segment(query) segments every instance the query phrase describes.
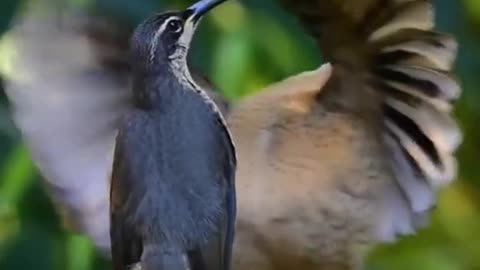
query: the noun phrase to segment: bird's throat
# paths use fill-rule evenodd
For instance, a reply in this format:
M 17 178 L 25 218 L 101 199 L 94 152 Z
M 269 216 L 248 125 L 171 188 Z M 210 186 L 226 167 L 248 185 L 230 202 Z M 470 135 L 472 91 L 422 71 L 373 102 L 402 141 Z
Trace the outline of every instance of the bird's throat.
M 173 74 L 181 85 L 188 89 L 192 89 L 190 88 L 201 90 L 200 86 L 196 83 L 191 74 L 187 63 L 186 56 L 185 56 L 177 58 L 173 59 L 172 59 L 170 67 Z

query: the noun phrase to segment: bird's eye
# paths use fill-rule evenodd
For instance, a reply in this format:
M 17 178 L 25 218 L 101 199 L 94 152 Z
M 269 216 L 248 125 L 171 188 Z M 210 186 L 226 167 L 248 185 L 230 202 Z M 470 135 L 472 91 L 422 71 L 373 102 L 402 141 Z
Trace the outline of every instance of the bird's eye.
M 177 33 L 182 31 L 182 24 L 180 20 L 172 20 L 168 22 L 168 29 L 170 32 L 174 32 Z

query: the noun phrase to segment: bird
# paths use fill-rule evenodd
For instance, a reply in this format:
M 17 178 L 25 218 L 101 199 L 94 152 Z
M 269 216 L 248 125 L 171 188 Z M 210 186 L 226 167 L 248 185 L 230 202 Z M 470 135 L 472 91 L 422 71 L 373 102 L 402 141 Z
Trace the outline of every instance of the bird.
M 238 212 L 236 238 L 234 249 L 234 269 L 364 269 L 365 259 L 371 248 L 379 243 L 391 243 L 406 235 L 411 235 L 428 224 L 429 215 L 435 206 L 436 192 L 453 181 L 457 175 L 455 152 L 462 140 L 462 133 L 452 114 L 453 107 L 462 90 L 453 73 L 458 44 L 452 36 L 434 30 L 434 4 L 426 0 L 280 0 L 281 4 L 295 17 L 314 40 L 324 56 L 326 63 L 317 69 L 301 73 L 274 84 L 233 104 L 227 119 L 236 142 L 239 162 L 237 172 Z
M 229 270 L 236 214 L 235 183 L 236 162 L 234 145 L 223 117 L 216 105 L 193 79 L 187 65 L 187 56 L 192 38 L 201 19 L 207 12 L 226 0 L 201 0 L 185 10 L 167 12 L 154 15 L 147 19 L 136 28 L 131 39 L 131 84 L 135 108 L 126 114 L 120 124 L 116 138 L 110 188 L 110 234 L 113 269 L 192 269 Z
M 10 104 L 12 117 L 30 153 L 32 159 L 42 176 L 42 183 L 66 229 L 89 237 L 102 255 L 110 258 L 109 212 L 109 186 L 115 136 L 123 115 L 133 108 L 133 99 L 128 84 L 130 79 L 129 42 L 137 21 L 114 16 L 98 6 L 88 10 L 82 10 L 54 0 L 46 0 L 39 4 L 34 1 L 26 1 L 22 12 L 17 14 L 4 40 L 15 42 L 15 56 L 9 64 L 16 72 L 6 77 L 6 93 Z M 198 68 L 190 67 L 192 77 L 212 99 L 224 115 L 228 110 L 228 104 L 218 92 L 213 84 Z
M 236 174 L 237 220 L 232 260 L 232 269 L 363 269 L 365 256 L 373 245 L 384 242 L 393 242 L 426 226 L 431 212 L 435 207 L 435 193 L 456 178 L 455 152 L 462 140 L 462 133 L 451 114 L 462 89 L 454 77 L 453 69 L 458 45 L 452 36 L 435 31 L 433 3 L 423 0 L 277 0 L 280 4 L 306 28 L 305 33 L 317 42 L 326 62 L 317 69 L 294 75 L 238 101 L 230 102 L 224 114 L 236 145 L 238 165 Z M 62 172 L 61 150 L 52 143 L 41 167 Z M 107 222 L 93 222 L 106 216 L 104 201 L 95 208 L 98 212 L 84 211 L 84 215 L 76 217 L 79 223 L 99 224 L 108 228 Z M 21 126 L 34 154 L 46 139 L 27 129 L 32 120 Z M 92 165 L 84 164 L 85 171 L 99 171 L 97 185 L 105 185 L 108 166 L 94 170 Z M 126 110 L 124 105 L 114 99 L 122 95 L 109 95 L 105 100 L 113 108 Z M 103 197 L 103 193 L 79 188 L 70 188 L 71 194 L 95 194 L 95 198 Z M 107 236 L 100 228 L 93 238 L 100 247 Z M 24 102 L 25 94 L 10 95 L 18 108 Z M 71 185 L 74 173 L 72 169 L 68 177 L 46 177 L 51 181 L 62 179 Z M 110 136 L 91 149 L 112 145 L 114 137 Z M 100 112 L 106 107 L 96 104 L 92 94 L 89 103 Z M 114 134 L 116 125 L 112 124 L 104 129 Z M 71 116 L 80 125 L 80 112 Z M 40 123 L 38 114 L 29 113 L 30 117 Z M 89 39 L 91 44 L 99 45 L 100 39 Z M 73 205 L 79 209 L 88 209 L 78 203 Z M 118 112 L 110 110 L 108 115 L 117 116 Z M 98 151 L 106 154 L 110 159 L 111 151 Z M 116 61 L 124 54 L 114 54 Z M 18 113 L 17 124 L 24 116 Z M 95 46 L 96 52 L 105 47 Z

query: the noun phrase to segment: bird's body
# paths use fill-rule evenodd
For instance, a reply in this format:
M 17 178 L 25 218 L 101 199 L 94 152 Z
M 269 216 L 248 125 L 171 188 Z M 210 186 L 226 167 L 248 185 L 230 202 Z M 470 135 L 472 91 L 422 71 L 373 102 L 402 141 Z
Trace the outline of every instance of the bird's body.
M 191 77 L 186 62 L 188 47 L 199 18 L 218 1 L 206 0 L 182 12 L 173 12 L 156 15 L 148 19 L 137 28 L 132 38 L 132 89 L 134 97 L 134 109 L 127 113 L 120 125 L 116 138 L 110 192 L 110 230 L 113 268 L 119 270 L 135 267 L 145 270 L 163 269 L 180 270 L 229 270 L 235 222 L 235 188 L 234 184 L 236 160 L 234 147 L 222 117 L 216 106 Z
M 229 216 L 234 206 L 229 198 L 234 195 L 234 189 L 225 177 L 224 171 L 231 167 L 232 158 L 223 148 L 229 147 L 227 134 L 220 132 L 217 120 L 203 100 L 189 89 L 178 91 L 179 87 L 174 89 L 161 110 L 145 111 L 138 110 L 129 114 L 126 118 L 117 135 L 115 161 L 113 169 L 111 203 L 113 217 L 112 221 L 113 227 L 122 224 L 129 229 L 129 223 L 136 225 L 130 229 L 135 238 L 131 245 L 141 241 L 143 246 L 162 249 L 161 245 L 170 244 L 172 249 L 178 253 L 179 257 L 204 245 L 215 245 L 219 248 L 229 250 L 229 246 L 221 247 L 227 236 L 231 237 L 233 226 L 229 225 L 226 231 L 220 224 L 224 222 L 233 222 Z M 181 123 L 193 123 L 187 127 Z M 185 268 L 168 268 L 172 269 L 187 269 Z M 210 123 L 204 120 L 211 119 Z M 205 153 L 218 153 L 210 155 Z

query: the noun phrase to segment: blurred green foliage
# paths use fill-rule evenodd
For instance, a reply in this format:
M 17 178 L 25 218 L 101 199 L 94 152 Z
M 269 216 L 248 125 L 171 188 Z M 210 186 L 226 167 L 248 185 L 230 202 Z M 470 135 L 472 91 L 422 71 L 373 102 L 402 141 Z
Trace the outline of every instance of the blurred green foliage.
M 480 30 L 480 0 L 453 1 L 449 0 L 437 0 L 437 7 L 439 28 L 452 33 L 458 38 L 461 45 L 458 73 L 464 87 L 464 95 L 456 111 L 466 135 L 460 154 L 460 179 L 450 188 L 441 193 L 438 208 L 433 217 L 432 225 L 415 236 L 409 237 L 394 245 L 386 245 L 375 250 L 372 254 L 369 265 L 371 269 L 403 270 L 408 269 L 441 270 L 480 269 L 480 172 L 477 168 L 480 157 L 480 126 L 476 122 L 480 117 Z M 209 17 L 198 35 L 192 56 L 193 65 L 205 71 L 220 89 L 224 89 L 228 97 L 235 98 L 258 90 L 270 83 L 303 70 L 315 68 L 322 60 L 313 43 L 301 30 L 289 16 L 271 1 L 245 0 L 241 2 L 233 1 L 220 8 Z M 29 159 L 28 153 L 21 143 L 7 112 L 6 98 L 0 93 L 0 269 L 75 270 L 108 269 L 108 265 L 93 249 L 89 241 L 82 237 L 73 235 L 63 230 L 51 204 L 45 195 L 38 180 L 39 176 Z M 188 1 L 146 0 L 69 0 L 80 8 L 87 8 L 94 5 L 117 16 L 137 22 L 151 12 L 168 7 L 186 5 Z M 1 0 L 0 5 L 0 33 L 7 29 L 19 2 L 14 0 Z M 0 56 L 7 52 L 0 52 Z

